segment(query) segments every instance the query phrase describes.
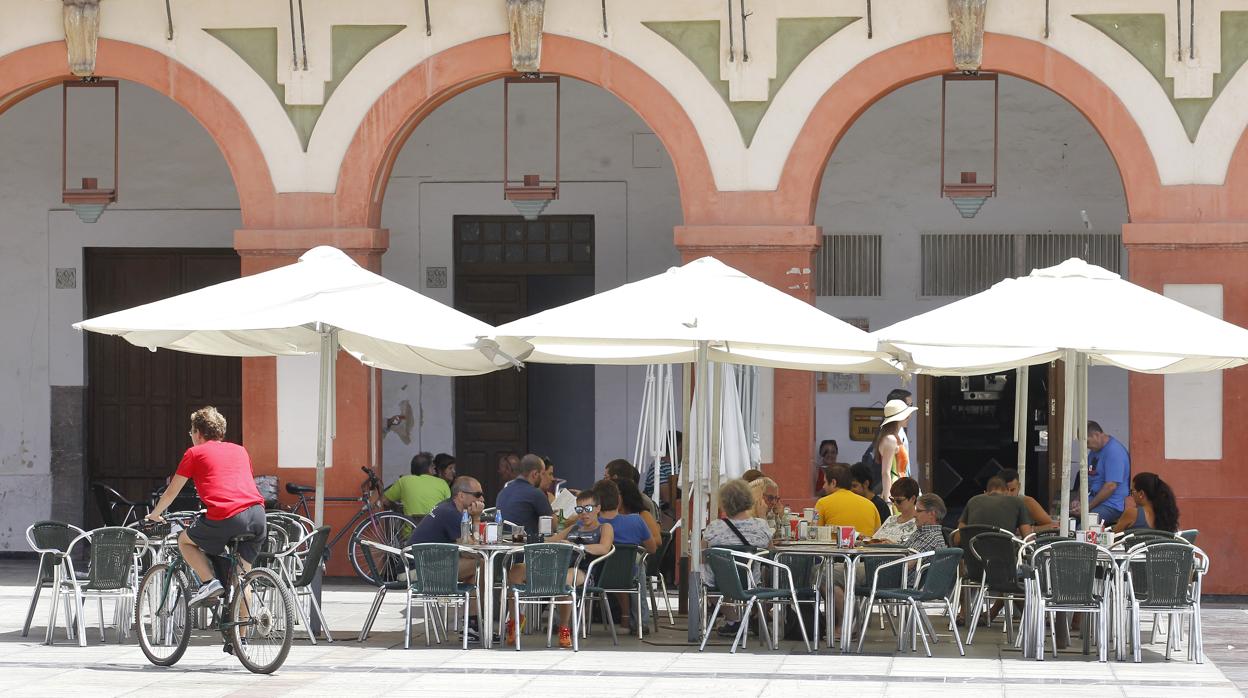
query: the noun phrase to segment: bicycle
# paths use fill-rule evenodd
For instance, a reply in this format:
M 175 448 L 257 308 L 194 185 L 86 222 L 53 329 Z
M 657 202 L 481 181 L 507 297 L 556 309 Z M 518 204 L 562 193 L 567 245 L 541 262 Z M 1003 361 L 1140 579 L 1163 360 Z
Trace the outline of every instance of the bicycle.
M 222 633 L 224 651 L 235 656 L 252 673 L 269 674 L 281 667 L 289 652 L 293 638 L 293 619 L 296 615 L 294 594 L 272 570 L 257 567 L 240 575 L 235 574 L 241 567 L 235 546 L 245 538 L 239 537 L 231 541 L 224 556 L 210 556 L 215 570 L 224 565 L 226 593 L 201 607 L 209 610 L 212 618 L 200 628 Z M 192 572 L 180 553 L 176 541 L 181 528 L 175 520 L 165 524 L 155 523 L 142 526 L 164 542 L 158 562 L 146 571 L 138 587 L 135 606 L 135 628 L 140 647 L 149 661 L 158 666 L 171 666 L 180 660 L 188 646 L 196 614 L 188 603 L 194 590 L 189 586 Z
M 403 578 L 404 569 L 402 561 L 377 552 L 377 549 L 364 545 L 363 540 L 394 548 L 404 547 L 415 525 L 415 521 L 400 513 L 386 510 L 378 511 L 374 509 L 373 500 L 384 488 L 374 470 L 368 467 L 360 467 L 366 475 L 359 497 L 325 497 L 324 502 L 360 502 L 360 508 L 348 523 L 331 538 L 326 547 L 326 559 L 342 537 L 349 531 L 348 553 L 355 575 L 374 586 L 392 585 Z M 315 493 L 315 488 L 288 482 L 285 487 L 287 492 L 298 497 L 297 501 L 286 510 L 310 519 L 308 495 Z

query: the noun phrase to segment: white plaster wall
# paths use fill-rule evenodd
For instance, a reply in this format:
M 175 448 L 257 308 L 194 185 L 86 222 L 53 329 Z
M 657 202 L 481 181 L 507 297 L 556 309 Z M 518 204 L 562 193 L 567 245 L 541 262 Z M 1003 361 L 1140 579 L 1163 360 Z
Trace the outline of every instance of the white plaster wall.
M 883 235 L 883 296 L 876 298 L 850 297 L 819 297 L 817 307 L 840 317 L 867 317 L 872 331 L 955 300 L 920 296 L 920 235 L 924 233 L 970 232 L 1082 232 L 1081 210 L 1086 210 L 1095 232 L 1117 232 L 1126 221 L 1125 201 L 1118 171 L 1104 143 L 1080 113 L 1051 91 L 1023 80 L 1002 77 L 1000 87 L 999 195 L 989 200 L 974 219 L 962 219 L 950 202 L 939 197 L 940 119 L 940 78 L 930 79 L 903 87 L 877 103 L 860 117 L 835 150 L 823 178 L 816 218 L 824 233 L 875 233 Z M 873 375 L 870 394 L 817 393 L 817 438 L 837 438 L 843 452 L 856 459 L 867 444 L 848 446 L 848 407 L 868 406 L 882 398 L 901 381 Z M 1128 435 L 1126 371 L 1110 367 L 1096 367 L 1089 372 L 1089 414 L 1124 442 Z M 990 98 L 985 95 L 983 108 L 990 111 Z
M 58 514 L 50 511 L 50 385 L 82 385 L 83 340 L 68 324 L 81 318 L 82 247 L 87 246 L 232 246 L 232 231 L 239 226 L 238 203 L 224 159 L 196 121 L 170 100 L 140 85 L 122 84 L 120 200 L 93 225 L 83 224 L 60 203 L 60 89 L 47 90 L 19 103 L 0 116 L 0 150 L 4 155 L 4 167 L 0 167 L 0 321 L 9 340 L 0 344 L 0 550 L 25 550 L 24 529 L 32 521 Z M 76 267 L 80 288 L 56 291 L 52 282 L 56 267 Z
M 595 215 L 596 242 L 595 290 L 599 292 L 658 273 L 680 261 L 672 241 L 672 228 L 682 222 L 674 171 L 664 150 L 655 148 L 647 126 L 627 106 L 602 89 L 574 80 L 563 81 L 562 194 L 546 213 Z M 418 127 L 400 154 L 386 194 L 382 224 L 391 231 L 390 248 L 383 260 L 384 275 L 450 305 L 454 301 L 451 219 L 455 214 L 515 215 L 515 207 L 502 199 L 502 87 L 497 82 L 469 91 L 439 108 Z M 381 404 L 383 417 L 402 413 L 404 400 L 410 405 L 417 423 L 407 444 L 393 431 L 383 437 L 382 464 L 387 479 L 406 473 L 410 456 L 419 450 L 454 452 L 452 383 L 450 379 L 385 372 Z M 618 456 L 632 458 L 645 368 L 598 367 L 595 372 L 595 468 Z M 513 178 L 548 161 L 554 139 L 536 136 L 534 143 L 512 143 Z M 512 123 L 537 134 L 548 105 L 513 94 Z M 427 289 L 424 269 L 433 266 L 448 267 L 447 288 Z

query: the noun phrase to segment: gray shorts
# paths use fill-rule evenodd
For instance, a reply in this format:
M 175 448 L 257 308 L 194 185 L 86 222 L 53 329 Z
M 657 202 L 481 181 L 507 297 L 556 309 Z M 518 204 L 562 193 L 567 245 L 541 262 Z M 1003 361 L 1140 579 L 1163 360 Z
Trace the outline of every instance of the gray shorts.
M 266 534 L 266 520 L 263 506 L 256 504 L 227 519 L 216 521 L 202 517 L 186 531 L 189 538 L 204 552 L 213 555 L 224 555 L 227 545 L 235 536 L 250 534 L 255 537 L 238 544 L 237 551 L 240 557 L 250 564 L 255 560 Z

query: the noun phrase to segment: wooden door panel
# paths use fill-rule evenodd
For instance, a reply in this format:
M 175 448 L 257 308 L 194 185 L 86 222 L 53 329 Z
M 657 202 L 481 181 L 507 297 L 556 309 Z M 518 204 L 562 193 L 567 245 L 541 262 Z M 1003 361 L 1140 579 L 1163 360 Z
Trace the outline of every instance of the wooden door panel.
M 189 443 L 187 432 L 190 412 L 209 403 L 219 408 L 230 426 L 226 439 L 237 440 L 241 435 L 241 362 L 236 358 L 204 356 L 165 350 L 153 352 L 131 345 L 118 337 L 87 334 L 87 472 L 90 480 L 102 480 L 128 497 L 140 500 L 170 476 Z M 84 253 L 85 314 L 90 317 L 128 308 L 239 277 L 238 256 L 231 250 L 172 250 L 89 248 Z M 99 523 L 97 506 L 92 499 L 87 505 L 89 524 Z

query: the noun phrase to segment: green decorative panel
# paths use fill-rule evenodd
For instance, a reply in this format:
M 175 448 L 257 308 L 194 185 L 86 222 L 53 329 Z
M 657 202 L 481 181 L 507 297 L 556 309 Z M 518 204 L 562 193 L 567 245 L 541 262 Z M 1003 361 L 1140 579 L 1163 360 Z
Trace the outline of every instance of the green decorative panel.
M 693 63 L 716 90 L 729 108 L 737 124 L 745 146 L 749 146 L 763 117 L 775 96 L 799 64 L 816 48 L 829 38 L 860 18 L 856 17 L 829 17 L 825 18 L 786 18 L 778 20 L 776 77 L 770 80 L 767 101 L 734 102 L 729 99 L 729 83 L 719 78 L 720 20 L 694 21 L 648 22 L 644 25 L 672 44 Z
M 1213 95 L 1209 98 L 1174 98 L 1173 78 L 1165 78 L 1165 66 L 1167 55 L 1165 17 L 1160 14 L 1125 14 L 1075 15 L 1076 18 L 1096 28 L 1124 48 L 1151 73 L 1161 86 L 1178 114 L 1189 140 L 1194 142 L 1200 127 L 1209 110 L 1231 79 L 1248 58 L 1248 12 L 1222 12 L 1221 17 L 1221 72 L 1213 76 Z
M 276 28 L 232 28 L 204 30 L 227 46 L 243 59 L 266 83 L 285 110 L 300 139 L 302 148 L 306 152 L 312 132 L 323 110 L 323 105 L 287 105 L 285 99 L 285 88 L 277 81 L 278 37 Z M 331 80 L 326 83 L 323 102 L 327 103 L 338 86 L 346 76 L 367 53 L 404 29 L 406 25 L 336 25 L 331 28 L 331 45 L 332 55 Z

